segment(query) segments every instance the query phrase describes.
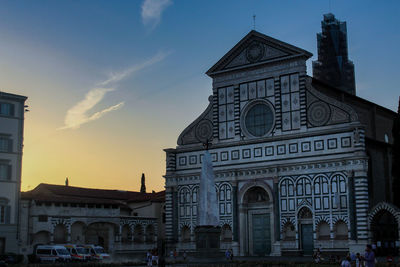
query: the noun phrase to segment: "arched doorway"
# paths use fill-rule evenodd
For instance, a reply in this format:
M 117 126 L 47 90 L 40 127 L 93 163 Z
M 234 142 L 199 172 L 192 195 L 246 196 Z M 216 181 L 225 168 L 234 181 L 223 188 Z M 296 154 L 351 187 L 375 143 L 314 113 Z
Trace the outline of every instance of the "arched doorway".
M 299 210 L 298 215 L 298 221 L 299 223 L 298 227 L 300 236 L 300 247 L 303 254 L 304 255 L 312 255 L 313 253 L 314 248 L 313 231 L 313 218 L 312 213 L 310 209 L 306 207 L 303 207 Z
M 396 247 L 396 243 L 399 239 L 399 231 L 397 222 L 395 217 L 389 212 L 385 210 L 381 210 L 374 216 L 371 225 L 373 243 L 377 245 L 377 255 L 379 256 L 394 255 L 398 255 L 398 250 Z
M 261 186 L 256 186 L 248 188 L 242 199 L 242 205 L 241 222 L 247 222 L 247 230 L 245 234 L 246 238 L 240 239 L 247 243 L 246 254 L 252 255 L 265 256 L 271 253 L 272 228 L 271 221 L 272 206 L 269 195 L 265 189 Z M 242 232 L 240 236 L 244 236 Z

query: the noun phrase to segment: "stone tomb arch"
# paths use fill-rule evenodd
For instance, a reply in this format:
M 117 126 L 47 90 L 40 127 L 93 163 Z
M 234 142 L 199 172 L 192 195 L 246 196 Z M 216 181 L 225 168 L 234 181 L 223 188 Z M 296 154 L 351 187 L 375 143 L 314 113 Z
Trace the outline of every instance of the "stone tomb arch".
M 294 224 L 290 221 L 286 221 L 288 222 L 285 222 L 282 228 L 282 240 L 285 241 L 295 241 L 296 237 L 296 232 Z
M 232 242 L 232 230 L 230 225 L 228 224 L 224 224 L 221 229 L 221 242 L 225 242 L 228 243 Z
M 273 195 L 269 185 L 262 181 L 253 181 L 255 182 L 250 182 L 243 186 L 239 193 L 239 198 L 240 242 L 240 255 L 254 255 L 263 256 L 270 255 L 272 250 L 272 240 L 275 240 L 273 213 Z
M 324 220 L 322 220 L 317 224 L 316 228 L 317 236 L 317 240 L 324 241 L 330 240 L 330 226 L 328 222 Z

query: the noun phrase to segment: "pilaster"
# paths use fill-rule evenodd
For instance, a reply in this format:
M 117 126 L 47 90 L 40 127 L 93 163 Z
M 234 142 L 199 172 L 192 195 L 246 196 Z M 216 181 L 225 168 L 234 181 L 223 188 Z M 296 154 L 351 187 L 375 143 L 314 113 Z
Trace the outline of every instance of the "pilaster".
M 367 218 L 369 206 L 368 191 L 368 185 L 367 172 L 364 170 L 361 171 L 355 171 L 354 176 L 354 186 L 355 208 L 355 212 L 357 220 L 356 219 L 357 239 L 360 240 L 368 240 L 368 216 Z

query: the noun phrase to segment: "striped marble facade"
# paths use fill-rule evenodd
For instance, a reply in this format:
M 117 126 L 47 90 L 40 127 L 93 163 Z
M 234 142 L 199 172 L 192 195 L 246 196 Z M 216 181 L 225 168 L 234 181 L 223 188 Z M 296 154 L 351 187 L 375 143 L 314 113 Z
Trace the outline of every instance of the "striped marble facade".
M 169 245 L 181 249 L 195 250 L 194 230 L 196 226 L 198 189 L 204 144 L 211 143 L 209 151 L 212 156 L 216 178 L 216 186 L 222 231 L 221 238 L 221 249 L 233 248 L 235 255 L 264 255 L 307 254 L 306 242 L 311 242 L 314 248 L 336 251 L 362 251 L 368 240 L 368 186 L 367 181 L 368 159 L 365 152 L 365 133 L 355 111 L 349 106 L 327 96 L 315 89 L 306 73 L 306 60 L 312 56 L 309 52 L 256 32 L 252 31 L 206 73 L 213 79 L 213 89 L 208 108 L 180 134 L 177 148 L 166 149 L 166 238 Z M 246 115 L 257 104 L 271 110 L 272 122 L 260 136 L 254 136 L 249 129 Z M 303 225 L 310 226 L 313 234 L 306 241 L 302 233 Z M 256 226 L 266 233 L 260 241 Z M 269 243 L 260 247 L 260 243 Z

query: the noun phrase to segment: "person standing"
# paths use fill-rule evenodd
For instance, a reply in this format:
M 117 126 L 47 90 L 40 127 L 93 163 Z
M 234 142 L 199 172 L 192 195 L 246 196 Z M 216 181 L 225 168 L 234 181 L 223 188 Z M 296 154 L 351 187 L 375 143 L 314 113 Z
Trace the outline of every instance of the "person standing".
M 373 251 L 372 252 L 372 247 L 371 245 L 367 245 L 366 248 L 366 250 L 364 258 L 365 263 L 365 267 L 375 267 L 375 255 Z
M 351 262 L 351 260 L 350 256 L 347 256 L 346 259 L 345 257 L 341 263 L 341 267 L 351 267 L 350 260 Z
M 147 258 L 147 266 L 152 266 L 152 254 L 149 249 L 146 256 Z
M 363 265 L 363 261 L 361 256 L 360 253 L 358 253 L 356 254 L 355 263 L 355 267 L 362 267 Z
M 230 253 L 229 249 L 226 249 L 225 254 L 226 260 L 230 260 Z

